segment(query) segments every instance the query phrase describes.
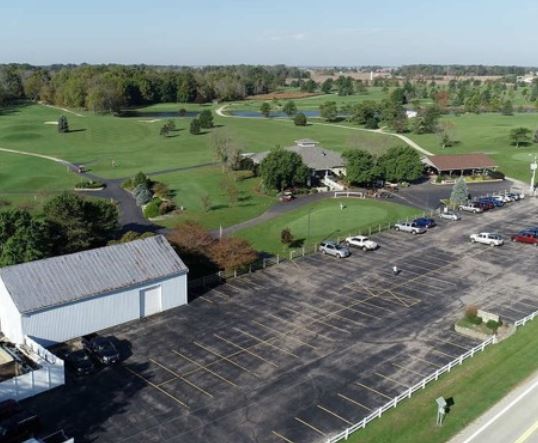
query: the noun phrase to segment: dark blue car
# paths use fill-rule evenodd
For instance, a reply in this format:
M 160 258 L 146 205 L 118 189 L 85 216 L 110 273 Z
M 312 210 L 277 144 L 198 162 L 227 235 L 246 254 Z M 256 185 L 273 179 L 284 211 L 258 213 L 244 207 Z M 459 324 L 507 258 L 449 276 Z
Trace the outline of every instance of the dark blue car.
M 421 217 L 414 220 L 413 223 L 417 226 L 426 228 L 430 228 L 436 226 L 436 225 L 435 221 L 431 218 L 425 217 Z
M 479 201 L 480 202 L 492 204 L 496 207 L 500 207 L 504 206 L 504 202 L 498 199 L 497 199 L 490 197 L 483 197 L 485 198 L 480 198 Z

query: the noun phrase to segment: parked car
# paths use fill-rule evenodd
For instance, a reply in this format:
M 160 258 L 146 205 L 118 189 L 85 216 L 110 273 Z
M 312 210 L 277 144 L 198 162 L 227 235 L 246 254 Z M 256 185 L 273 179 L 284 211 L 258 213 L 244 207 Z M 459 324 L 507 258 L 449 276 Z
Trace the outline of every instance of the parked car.
M 530 233 L 535 235 L 538 236 L 538 227 L 529 227 L 531 228 L 527 228 L 519 232 L 519 234 L 523 234 Z
M 72 352 L 68 354 L 65 361 L 66 365 L 74 374 L 79 376 L 92 374 L 97 370 L 90 356 L 89 352 L 85 349 L 81 349 Z
M 523 232 L 512 236 L 511 240 L 515 242 L 519 242 L 523 243 L 532 244 L 536 246 L 538 246 L 538 235 L 537 233 L 529 232 Z
M 394 227 L 396 231 L 400 231 L 412 233 L 413 235 L 417 234 L 421 234 L 427 232 L 427 228 L 423 226 L 420 226 L 413 222 L 399 222 L 401 223 L 396 223 Z
M 447 212 L 442 212 L 439 214 L 440 218 L 447 220 L 456 221 L 461 220 L 461 216 L 458 214 L 452 211 L 445 211 Z
M 344 258 L 349 256 L 350 252 L 348 248 L 333 241 L 324 241 L 320 243 L 319 250 L 322 254 L 328 254 L 334 256 L 338 258 Z
M 471 234 L 470 239 L 471 243 L 478 243 L 485 244 L 491 246 L 500 246 L 504 244 L 504 241 L 500 235 L 495 233 L 479 233 L 475 234 Z
M 503 202 L 504 203 L 509 203 L 514 201 L 514 200 L 510 195 L 506 194 L 502 195 L 503 194 L 495 194 L 491 196 L 493 197 L 492 198 Z
M 481 199 L 477 201 L 476 204 L 485 211 L 492 209 L 494 209 L 496 206 L 496 202 L 504 205 L 504 203 L 498 201 L 494 201 L 485 199 Z
M 436 226 L 434 219 L 427 217 L 421 217 L 414 220 L 413 221 L 417 226 L 421 226 L 426 228 L 430 228 Z
M 289 190 L 285 191 L 283 191 L 279 196 L 279 201 L 283 202 L 287 202 L 292 201 L 295 197 L 293 194 L 293 192 Z
M 347 237 L 345 241 L 347 245 L 363 249 L 365 251 L 369 251 L 374 250 L 378 248 L 378 244 L 374 241 L 365 236 L 358 235 L 358 236 Z
M 105 366 L 108 366 L 116 364 L 120 361 L 120 354 L 111 340 L 105 337 L 95 336 L 96 337 L 83 338 L 82 343 L 84 347 L 89 353 L 92 358 L 99 363 Z
M 27 411 L 22 411 L 4 420 L 0 421 L 0 442 L 5 443 L 19 443 L 30 438 L 36 433 L 40 431 L 42 426 L 40 418 L 36 415 Z
M 492 209 L 496 207 L 503 207 L 505 203 L 502 200 L 491 197 L 483 197 L 478 200 L 479 205 L 480 204 L 484 204 L 488 205 L 490 209 Z
M 483 209 L 478 205 L 474 203 L 467 203 L 459 206 L 459 209 L 463 211 L 475 213 L 479 213 L 483 212 Z

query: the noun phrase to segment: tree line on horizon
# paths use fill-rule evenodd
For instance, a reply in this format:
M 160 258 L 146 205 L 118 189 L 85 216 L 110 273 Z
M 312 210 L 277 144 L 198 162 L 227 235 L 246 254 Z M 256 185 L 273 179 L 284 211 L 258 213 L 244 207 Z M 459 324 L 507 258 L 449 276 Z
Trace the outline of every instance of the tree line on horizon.
M 0 106 L 21 99 L 46 102 L 55 105 L 76 108 L 82 108 L 97 112 L 118 112 L 124 107 L 136 106 L 166 102 L 193 103 L 206 103 L 215 100 L 239 100 L 251 95 L 273 92 L 277 88 L 283 86 L 288 78 L 302 78 L 310 76 L 307 71 L 282 65 L 268 66 L 239 65 L 229 66 L 210 66 L 201 68 L 183 67 L 153 67 L 142 65 L 67 65 L 44 67 L 10 64 L 0 66 Z

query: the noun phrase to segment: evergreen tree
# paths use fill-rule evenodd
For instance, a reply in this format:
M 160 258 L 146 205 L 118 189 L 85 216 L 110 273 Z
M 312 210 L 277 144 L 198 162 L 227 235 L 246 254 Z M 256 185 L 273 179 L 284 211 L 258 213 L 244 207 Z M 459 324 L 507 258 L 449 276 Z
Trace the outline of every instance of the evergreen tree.
M 270 103 L 266 102 L 265 102 L 261 104 L 260 110 L 261 114 L 265 117 L 268 118 L 270 115 L 271 110 L 271 106 Z
M 68 122 L 66 117 L 62 115 L 62 116 L 59 117 L 58 122 L 57 128 L 59 133 L 65 133 L 69 132 Z
M 201 132 L 201 127 L 200 123 L 198 119 L 195 118 L 191 120 L 190 127 L 190 133 L 193 135 L 199 135 Z
M 286 102 L 282 109 L 284 113 L 290 117 L 296 114 L 297 112 L 297 107 L 294 102 L 290 100 L 291 101 Z
M 450 198 L 451 203 L 455 206 L 458 206 L 467 202 L 468 201 L 469 193 L 467 184 L 462 176 L 456 182 L 453 187 Z
M 301 112 L 298 112 L 294 117 L 294 124 L 297 126 L 306 126 L 307 124 L 307 118 L 305 114 Z
M 504 115 L 510 116 L 514 114 L 512 113 L 514 112 L 512 102 L 509 100 L 503 101 L 501 113 Z
M 202 111 L 201 111 L 198 117 L 199 123 L 200 123 L 200 127 L 206 129 L 213 128 L 214 126 L 214 119 L 211 110 L 204 110 Z

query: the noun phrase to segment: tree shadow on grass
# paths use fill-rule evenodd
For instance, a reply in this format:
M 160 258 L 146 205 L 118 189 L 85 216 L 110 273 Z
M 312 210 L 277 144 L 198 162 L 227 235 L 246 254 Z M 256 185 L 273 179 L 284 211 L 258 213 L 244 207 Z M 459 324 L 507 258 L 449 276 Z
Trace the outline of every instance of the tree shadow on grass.
M 67 134 L 68 133 L 75 133 L 80 132 L 84 132 L 88 129 L 83 128 L 79 128 L 81 129 L 72 129 L 68 130 Z

